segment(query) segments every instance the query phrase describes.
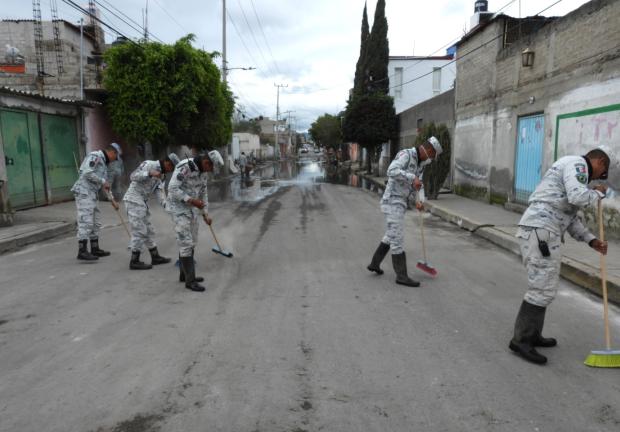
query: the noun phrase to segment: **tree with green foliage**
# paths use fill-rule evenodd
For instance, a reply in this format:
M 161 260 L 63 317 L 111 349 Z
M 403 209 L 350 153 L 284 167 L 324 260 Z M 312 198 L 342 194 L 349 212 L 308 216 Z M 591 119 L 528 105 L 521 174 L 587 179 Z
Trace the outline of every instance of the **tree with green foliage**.
M 425 168 L 423 179 L 425 192 L 428 199 L 437 199 L 440 191 L 444 184 L 447 177 L 450 172 L 451 160 L 451 139 L 448 129 L 445 124 L 440 124 L 430 123 L 423 126 L 416 138 L 415 145 L 420 145 L 427 141 L 431 136 L 435 136 L 439 141 L 443 150 L 442 154 L 431 164 Z
M 323 116 L 318 117 L 316 121 L 312 123 L 309 132 L 315 143 L 321 147 L 330 148 L 337 148 L 342 144 L 342 140 L 341 117 L 328 114 L 321 115 Z
M 367 45 L 370 33 L 369 32 L 369 27 L 367 13 L 367 5 L 365 4 L 363 12 L 361 31 L 360 54 L 356 66 L 354 81 L 353 93 L 359 95 L 364 94 L 367 88 L 368 82 L 367 50 Z
M 257 135 L 261 135 L 261 129 L 260 125 L 256 119 L 252 119 L 248 120 L 241 120 L 233 124 L 233 132 L 242 132 L 251 133 Z
M 356 137 L 350 141 L 356 142 L 366 149 L 369 153 L 367 170 L 370 172 L 371 168 L 371 161 L 376 160 L 381 144 L 390 140 L 397 134 L 397 120 L 393 100 L 389 95 L 375 94 L 364 95 L 352 98 L 348 106 L 348 121 L 343 124 L 344 131 L 344 137 Z
M 362 23 L 362 38 L 355 82 L 358 88 L 354 88 L 346 107 L 343 125 L 343 133 L 345 140 L 358 143 L 368 151 L 367 170 L 371 171 L 372 161 L 376 159 L 382 144 L 390 140 L 394 140 L 397 132 L 397 120 L 393 100 L 389 93 L 388 67 L 389 53 L 389 45 L 387 37 L 388 24 L 385 15 L 385 0 L 378 0 L 372 30 L 369 36 L 363 37 L 368 27 L 366 10 L 365 6 Z
M 218 68 L 212 60 L 218 53 L 209 53 L 191 46 L 194 36 L 190 34 L 171 45 L 153 42 L 127 43 L 116 45 L 106 51 L 104 59 L 107 65 L 104 77 L 104 83 L 109 95 L 105 104 L 115 130 L 134 145 L 150 142 L 158 154 L 170 145 L 185 145 L 198 148 L 213 148 L 227 145 L 232 133 L 232 115 L 234 108 L 232 93 L 222 81 Z
M 369 93 L 380 93 L 385 95 L 389 94 L 389 83 L 388 70 L 389 54 L 388 25 L 385 13 L 385 0 L 378 0 L 376 7 L 372 29 L 368 40 L 367 53 L 368 58 L 367 60 Z

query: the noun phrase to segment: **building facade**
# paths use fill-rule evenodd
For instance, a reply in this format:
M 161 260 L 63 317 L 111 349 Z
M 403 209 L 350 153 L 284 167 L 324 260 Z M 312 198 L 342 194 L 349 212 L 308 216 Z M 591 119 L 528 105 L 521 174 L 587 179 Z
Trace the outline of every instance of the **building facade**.
M 14 211 L 73 199 L 70 189 L 77 178 L 77 166 L 87 152 L 80 139 L 84 134 L 83 129 L 88 113 L 98 106 L 94 103 L 48 97 L 4 87 L 0 87 L 0 224 L 8 225 L 12 224 Z
M 81 43 L 80 26 L 63 20 L 55 22 L 47 21 L 42 22 L 43 37 L 42 42 L 42 63 L 45 74 L 40 78 L 38 74 L 34 30 L 35 20 L 2 20 L 0 24 L 0 47 L 8 46 L 17 49 L 22 59 L 23 67 L 18 70 L 9 67 L 12 62 L 6 55 L 0 56 L 0 85 L 63 99 L 80 99 L 80 49 Z M 103 40 L 94 34 L 100 32 L 97 27 L 85 26 L 82 46 L 84 87 L 86 92 L 101 90 L 101 56 L 99 47 L 103 45 Z M 54 35 L 54 24 L 58 24 L 60 47 L 55 42 Z
M 398 114 L 424 101 L 432 98 L 453 88 L 456 76 L 456 67 L 453 55 L 448 54 L 444 56 L 427 57 L 413 56 L 389 56 L 388 71 L 390 83 L 390 94 L 394 99 L 395 109 Z
M 508 203 L 525 204 L 544 173 L 557 158 L 570 154 L 583 154 L 595 146 L 606 144 L 620 153 L 620 8 L 620 2 L 612 0 L 593 0 L 567 15 L 559 18 L 532 17 L 519 20 L 501 14 L 474 29 L 457 44 L 456 117 L 454 155 L 454 181 L 457 192 L 477 199 L 500 204 Z M 608 212 L 617 212 L 620 207 L 617 201 L 607 200 Z

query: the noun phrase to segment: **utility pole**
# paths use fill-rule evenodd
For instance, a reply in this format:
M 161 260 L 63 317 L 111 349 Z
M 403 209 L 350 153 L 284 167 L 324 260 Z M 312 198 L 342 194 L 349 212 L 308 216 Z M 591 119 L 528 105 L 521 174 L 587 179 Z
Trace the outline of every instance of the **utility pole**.
M 144 35 L 144 39 L 147 43 L 149 38 L 148 27 L 148 0 L 146 0 L 146 6 L 144 10 L 143 11 L 143 19 Z
M 222 73 L 223 81 L 226 85 L 227 81 L 227 65 L 226 42 L 226 0 L 223 0 L 223 9 L 222 20 L 223 24 L 222 31 L 223 49 L 222 50 Z
M 80 99 L 84 101 L 84 90 L 83 57 L 83 36 L 84 32 L 83 30 L 84 24 L 84 20 L 82 17 L 80 20 Z
M 290 110 L 287 111 L 284 112 L 285 115 L 286 113 L 288 126 L 287 126 L 289 134 L 289 140 L 291 140 L 291 113 L 293 113 L 296 111 Z
M 274 82 L 274 86 L 277 87 L 277 99 L 276 122 L 274 151 L 274 161 L 277 160 L 276 157 L 278 152 L 277 150 L 279 147 L 279 98 L 280 88 L 284 88 L 288 87 L 288 85 L 280 84 L 275 84 Z

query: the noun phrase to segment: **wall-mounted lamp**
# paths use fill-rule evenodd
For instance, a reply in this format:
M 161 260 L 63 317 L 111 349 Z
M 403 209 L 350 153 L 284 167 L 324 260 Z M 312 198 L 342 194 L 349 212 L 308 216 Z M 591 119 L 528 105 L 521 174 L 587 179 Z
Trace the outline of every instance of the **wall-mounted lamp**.
M 522 51 L 522 66 L 525 67 L 531 67 L 533 66 L 535 53 L 527 47 L 526 49 Z
M 528 100 L 529 104 L 533 104 L 535 102 L 535 98 L 534 96 L 530 96 Z

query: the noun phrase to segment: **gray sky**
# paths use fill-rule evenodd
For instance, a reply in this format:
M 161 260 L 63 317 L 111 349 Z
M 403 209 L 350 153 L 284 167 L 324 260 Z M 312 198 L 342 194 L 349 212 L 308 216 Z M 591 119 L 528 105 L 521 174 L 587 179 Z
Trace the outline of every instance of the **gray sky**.
M 281 112 L 293 109 L 299 130 L 306 129 L 317 116 L 325 112 L 334 114 L 343 109 L 352 83 L 358 53 L 361 21 L 364 0 L 227 0 L 227 7 L 232 20 L 228 19 L 228 67 L 257 67 L 255 71 L 231 70 L 229 76 L 232 90 L 236 94 L 238 106 L 250 116 L 264 115 L 275 118 L 276 104 L 276 90 L 274 83 L 288 84 L 288 88 L 282 89 L 280 97 Z M 458 40 L 468 26 L 475 0 L 386 0 L 391 55 L 422 55 L 443 54 L 446 46 Z M 211 51 L 222 49 L 222 0 L 149 0 L 149 28 L 153 36 L 167 42 L 172 42 L 190 32 L 197 35 L 196 46 Z M 519 17 L 519 2 L 522 16 L 536 14 L 559 0 L 489 0 L 489 10 L 495 12 L 509 4 L 502 12 Z M 147 0 L 98 0 L 100 4 L 113 10 L 112 5 L 142 25 L 142 12 Z M 32 18 L 31 0 L 0 0 L 0 18 Z M 558 4 L 545 11 L 546 16 L 563 15 L 584 4 L 586 0 L 560 0 Z M 101 8 L 104 20 L 128 36 L 137 38 L 139 33 L 115 17 L 112 13 Z M 60 18 L 75 22 L 79 20 L 80 15 L 61 0 L 57 0 Z M 50 0 L 41 0 L 43 19 L 50 19 Z M 370 0 L 368 4 L 370 25 L 372 22 L 376 0 Z M 109 40 L 114 38 L 114 32 L 107 31 Z M 86 5 L 87 1 L 75 0 L 79 4 Z

